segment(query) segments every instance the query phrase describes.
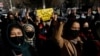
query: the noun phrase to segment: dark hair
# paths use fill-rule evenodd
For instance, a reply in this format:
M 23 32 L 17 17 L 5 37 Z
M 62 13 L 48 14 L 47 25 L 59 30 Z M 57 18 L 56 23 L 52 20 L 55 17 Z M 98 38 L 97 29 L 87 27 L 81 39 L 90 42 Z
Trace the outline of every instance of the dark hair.
M 24 30 L 22 26 L 18 24 L 9 24 L 7 30 L 7 37 L 11 36 L 10 35 L 10 33 L 13 28 L 17 28 L 21 30 L 23 34 L 24 37 Z
M 72 26 L 74 22 L 80 23 L 79 22 L 78 20 L 70 20 L 66 23 L 65 24 L 63 28 L 65 29 L 66 28 L 69 30 Z
M 22 37 L 23 41 L 25 37 L 25 35 L 24 31 L 21 25 L 17 24 L 9 24 L 7 30 L 7 35 L 6 39 L 7 39 L 6 43 L 8 46 L 8 47 L 12 49 L 13 47 L 14 49 L 14 50 L 18 51 L 19 50 L 19 46 L 15 44 L 11 41 L 10 35 L 13 28 L 16 28 L 21 30 L 23 35 Z M 24 43 L 25 41 L 22 42 Z M 16 48 L 17 48 L 17 49 L 16 50 Z
M 62 30 L 63 35 L 62 35 L 64 38 L 69 37 L 69 33 L 74 22 L 80 23 L 76 20 L 71 20 L 73 21 L 69 21 L 66 23 L 65 24 L 63 28 L 63 32 Z
M 7 17 L 9 20 L 11 14 L 12 15 L 14 16 L 14 13 L 10 11 L 7 13 Z

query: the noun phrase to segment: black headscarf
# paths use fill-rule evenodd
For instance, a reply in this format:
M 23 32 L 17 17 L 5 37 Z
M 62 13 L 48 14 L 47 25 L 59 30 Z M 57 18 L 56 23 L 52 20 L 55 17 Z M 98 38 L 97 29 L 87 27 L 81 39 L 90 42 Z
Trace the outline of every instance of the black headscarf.
M 22 40 L 23 39 L 24 40 L 25 36 L 24 31 L 22 27 L 23 26 L 21 26 L 18 24 L 9 24 L 7 30 L 7 39 L 10 49 L 14 51 L 16 55 L 23 54 L 23 56 L 25 55 L 25 56 L 29 55 L 27 56 L 31 56 L 30 55 L 28 48 L 29 47 L 27 43 L 25 43 L 25 41 L 23 41 L 23 43 L 21 45 L 17 45 L 14 43 L 12 43 L 14 42 L 10 40 L 10 33 L 12 29 L 12 28 L 16 28 L 21 29 L 21 30 L 23 34 Z

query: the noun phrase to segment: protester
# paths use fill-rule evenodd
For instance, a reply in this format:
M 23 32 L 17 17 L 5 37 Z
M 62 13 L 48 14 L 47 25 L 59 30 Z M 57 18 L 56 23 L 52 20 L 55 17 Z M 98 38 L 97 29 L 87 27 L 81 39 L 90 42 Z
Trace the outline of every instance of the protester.
M 33 25 L 29 24 L 26 24 L 23 26 L 25 30 L 26 39 L 24 40 L 27 42 L 34 47 L 35 47 L 36 36 L 35 35 L 35 29 Z
M 80 35 L 83 41 L 95 40 L 94 34 L 91 32 L 93 32 L 90 26 L 89 22 L 85 21 L 82 26 L 81 32 Z
M 17 22 L 18 21 L 20 24 L 22 20 L 21 13 L 20 15 L 19 11 L 16 11 L 14 15 Z
M 24 17 L 22 19 L 22 25 L 27 24 L 33 24 L 33 21 L 29 14 L 29 12 L 26 12 Z
M 30 46 L 32 45 L 30 45 L 24 41 L 25 37 L 24 31 L 22 27 L 20 25 L 16 24 L 10 24 L 9 26 L 8 24 L 7 33 L 7 38 L 6 36 L 7 42 L 7 46 L 5 46 L 9 49 L 4 51 L 6 52 L 5 55 L 6 56 L 37 56 L 37 53 L 33 47 Z M 7 53 L 7 51 L 8 51 L 8 52 Z
M 57 13 L 53 13 L 50 19 L 51 23 L 49 27 L 48 34 L 47 33 L 48 39 L 51 39 L 52 38 L 52 34 L 55 29 L 55 25 L 57 24 L 58 20 L 58 14 Z
M 77 8 L 72 8 L 71 11 L 70 15 L 69 13 L 67 17 L 69 21 L 70 20 L 73 21 L 71 20 L 76 20 L 80 19 L 80 15 L 78 15 L 77 10 Z
M 57 30 L 55 34 L 55 39 L 57 40 L 55 40 L 58 44 L 61 50 L 61 56 L 81 56 L 81 49 L 82 45 L 81 47 L 82 43 L 81 38 L 80 38 L 78 34 L 79 34 L 80 26 L 79 22 L 75 21 L 72 22 L 63 24 L 65 23 L 61 22 L 60 21 L 59 27 L 56 28 L 56 30 Z M 67 26 L 67 24 L 68 24 L 68 25 Z
M 92 27 L 93 27 L 94 22 L 95 18 L 94 20 L 95 17 L 92 12 L 92 8 L 88 8 L 87 12 L 86 19 L 89 23 L 91 28 Z
M 53 9 L 57 11 L 55 13 L 55 11 L 53 12 L 51 17 L 50 20 L 44 21 L 43 22 L 43 18 L 41 16 L 37 15 L 37 10 L 38 8 L 33 11 L 29 10 L 26 8 L 24 8 L 19 14 L 19 11 L 16 12 L 14 11 L 10 11 L 7 13 L 7 17 L 3 15 L 0 14 L 0 49 L 2 51 L 0 54 L 0 56 L 36 56 L 39 54 L 41 56 L 100 56 L 100 26 L 100 7 L 97 7 L 97 11 L 93 14 L 93 10 L 92 7 L 86 8 L 81 8 L 81 6 L 79 7 L 72 8 L 73 6 L 70 7 L 71 2 L 70 4 L 67 0 L 63 5 L 62 3 L 62 7 L 58 7 L 55 9 Z M 50 15 L 48 14 L 48 16 L 44 16 L 42 13 L 49 13 L 50 12 L 41 11 L 43 16 L 43 17 L 47 17 Z M 82 10 L 86 10 L 87 11 L 82 11 Z M 68 7 L 65 6 L 69 5 L 68 6 Z M 18 10 L 20 10 L 19 8 Z M 15 14 L 13 13 L 15 12 Z M 37 53 L 38 50 L 38 54 Z M 65 7 L 67 8 L 64 8 Z

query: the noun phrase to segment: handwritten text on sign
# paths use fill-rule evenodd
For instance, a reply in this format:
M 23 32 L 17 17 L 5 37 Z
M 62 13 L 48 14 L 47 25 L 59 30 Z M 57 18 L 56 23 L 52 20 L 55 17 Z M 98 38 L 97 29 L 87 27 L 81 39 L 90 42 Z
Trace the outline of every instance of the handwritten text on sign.
M 37 10 L 37 15 L 42 18 L 43 21 L 50 20 L 50 18 L 53 12 L 53 8 L 50 8 L 46 9 L 41 9 Z

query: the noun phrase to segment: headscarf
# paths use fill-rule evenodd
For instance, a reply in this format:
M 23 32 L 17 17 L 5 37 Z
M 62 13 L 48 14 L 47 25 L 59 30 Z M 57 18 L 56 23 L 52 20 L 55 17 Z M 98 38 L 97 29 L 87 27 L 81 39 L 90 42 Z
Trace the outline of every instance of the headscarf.
M 25 24 L 23 27 L 25 31 L 26 34 L 26 42 L 27 42 L 33 46 L 35 45 L 35 29 L 34 26 L 30 24 Z M 32 32 L 34 32 L 33 34 L 33 36 L 32 36 L 32 33 L 30 33 L 30 35 L 28 34 L 29 36 L 27 36 L 27 27 L 31 27 L 32 28 Z M 29 38 L 29 36 L 32 36 L 32 37 Z
M 10 40 L 10 33 L 12 29 L 12 28 L 16 27 L 15 28 L 21 29 L 21 30 L 23 34 L 22 40 L 23 39 L 24 40 L 25 36 L 23 28 L 18 24 L 9 24 L 7 28 L 7 37 L 6 37 L 10 48 L 15 56 L 16 55 L 22 54 L 24 56 L 31 56 L 28 49 L 29 47 L 29 45 L 24 41 L 23 42 L 22 44 L 18 45 L 14 43 L 12 43 L 14 42 Z

